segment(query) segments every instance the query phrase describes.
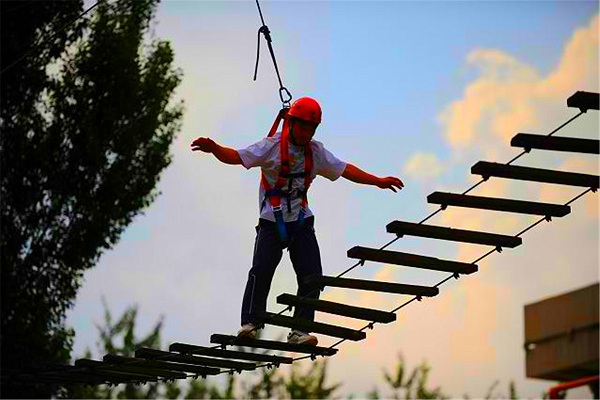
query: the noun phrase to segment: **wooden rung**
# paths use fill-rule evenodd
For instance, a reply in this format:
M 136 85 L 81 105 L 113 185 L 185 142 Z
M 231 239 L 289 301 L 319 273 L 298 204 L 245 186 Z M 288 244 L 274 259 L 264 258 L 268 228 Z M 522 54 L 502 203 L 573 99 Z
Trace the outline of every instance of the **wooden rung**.
M 135 351 L 135 358 L 155 359 L 159 359 L 163 361 L 169 361 L 189 364 L 233 369 L 238 370 L 250 370 L 255 368 L 256 364 L 252 363 L 240 362 L 210 358 L 193 356 L 182 355 L 159 350 L 147 348 L 141 348 Z
M 94 384 L 93 385 L 105 384 L 107 382 L 116 384 L 131 381 L 130 379 L 124 379 L 120 380 L 115 378 L 114 375 L 110 376 L 103 375 L 98 373 L 89 371 L 85 373 L 74 371 L 62 371 L 60 372 L 53 372 L 35 376 L 35 381 L 47 381 L 67 383 Z
M 471 173 L 480 175 L 485 179 L 492 177 L 499 177 L 513 179 L 557 184 L 582 187 L 588 187 L 596 189 L 600 187 L 600 177 L 593 175 L 534 168 L 508 165 L 503 164 L 480 161 L 471 168 Z
M 437 258 L 392 251 L 374 249 L 358 246 L 356 246 L 348 250 L 347 255 L 350 258 L 380 262 L 432 270 L 465 274 L 470 274 L 478 271 L 478 266 L 474 264 L 453 261 L 441 260 Z
M 567 99 L 567 106 L 570 107 L 579 108 L 582 112 L 586 112 L 591 109 L 596 110 L 600 110 L 600 94 L 596 93 L 582 91 L 578 91 Z
M 34 372 L 35 379 L 45 380 L 47 379 L 55 381 L 83 381 L 92 384 L 94 383 L 99 384 L 110 382 L 115 384 L 136 381 L 140 381 L 139 375 L 135 374 L 120 373 L 113 371 L 106 371 L 79 366 L 62 364 L 58 365 L 55 364 L 50 367 L 57 369 L 50 371 L 43 371 Z M 156 376 L 148 379 L 148 381 L 157 381 Z
M 328 276 L 323 276 L 318 279 L 319 285 L 323 287 L 327 286 L 332 287 L 347 288 L 372 291 L 421 296 L 430 297 L 436 296 L 439 292 L 439 289 L 435 287 L 428 287 L 395 283 L 363 280 L 344 278 L 339 278 Z
M 291 344 L 284 342 L 258 339 L 240 338 L 235 336 L 218 334 L 212 334 L 210 340 L 211 343 L 225 345 L 242 346 L 246 347 L 266 349 L 309 354 L 325 356 L 332 356 L 337 353 L 338 349 L 332 348 L 314 346 L 302 344 Z
M 286 327 L 303 331 L 318 333 L 326 335 L 355 341 L 359 341 L 366 338 L 366 333 L 347 328 L 316 322 L 302 318 L 296 318 L 267 312 L 257 315 L 257 321 L 260 323 L 279 326 Z
M 595 154 L 600 154 L 600 141 L 591 139 L 572 138 L 552 136 L 536 135 L 523 133 L 519 133 L 512 138 L 510 143 L 512 147 L 520 147 L 526 150 L 535 149 L 580 153 Z
M 146 380 L 157 379 L 158 376 L 163 376 L 153 373 L 156 371 L 150 372 L 146 371 L 141 373 L 141 369 L 132 367 L 130 368 L 114 366 L 96 360 L 84 359 L 80 359 L 75 361 L 75 366 L 88 368 L 91 372 L 99 372 L 106 376 L 107 374 L 116 375 L 124 379 L 135 380 Z M 185 379 L 185 374 L 182 375 Z
M 387 233 L 394 233 L 401 237 L 405 235 L 422 237 L 452 241 L 468 243 L 487 245 L 498 247 L 514 248 L 522 244 L 522 239 L 518 237 L 475 231 L 457 229 L 399 221 L 393 221 L 386 226 Z
M 570 207 L 564 205 L 550 204 L 516 200 L 484 197 L 449 193 L 435 192 L 426 197 L 429 203 L 438 204 L 445 206 L 455 206 L 517 213 L 538 215 L 554 217 L 562 217 L 570 213 Z
M 141 365 L 132 364 L 130 365 L 121 363 L 117 364 L 103 362 L 92 360 L 84 360 L 84 365 L 89 364 L 86 366 L 98 369 L 130 373 L 133 373 L 145 375 L 154 376 L 171 379 L 183 379 L 188 378 L 186 374 L 181 372 L 173 371 Z
M 381 323 L 389 323 L 396 320 L 396 314 L 391 312 L 387 312 L 373 309 L 357 307 L 333 302 L 308 298 L 303 298 L 286 293 L 278 296 L 277 303 L 291 306 L 308 308 L 323 312 L 364 320 Z
M 294 360 L 290 357 L 283 357 L 263 354 L 247 352 L 224 350 L 220 349 L 203 347 L 199 346 L 181 343 L 174 343 L 169 346 L 169 351 L 187 354 L 194 354 L 232 359 L 279 363 L 284 364 L 292 364 Z
M 103 361 L 107 363 L 140 365 L 148 367 L 174 371 L 187 372 L 199 375 L 215 375 L 220 373 L 220 369 L 188 364 L 177 363 L 164 361 L 133 358 L 110 354 L 108 354 L 103 357 Z

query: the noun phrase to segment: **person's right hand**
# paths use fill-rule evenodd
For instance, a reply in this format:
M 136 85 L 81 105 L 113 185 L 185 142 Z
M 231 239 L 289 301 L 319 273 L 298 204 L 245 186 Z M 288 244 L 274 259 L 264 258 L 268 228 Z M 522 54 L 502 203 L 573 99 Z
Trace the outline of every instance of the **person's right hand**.
M 212 153 L 215 151 L 217 144 L 213 140 L 209 138 L 200 137 L 196 139 L 191 143 L 192 149 L 192 151 L 202 151 L 208 153 Z

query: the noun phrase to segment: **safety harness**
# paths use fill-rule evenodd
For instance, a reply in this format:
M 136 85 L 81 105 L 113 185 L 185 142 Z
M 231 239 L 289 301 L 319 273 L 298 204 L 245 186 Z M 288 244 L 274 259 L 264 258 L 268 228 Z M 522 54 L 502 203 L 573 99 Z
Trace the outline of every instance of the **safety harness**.
M 289 129 L 289 120 L 286 116 L 288 108 L 284 107 L 279 112 L 270 130 L 268 137 L 274 136 L 281 121 L 283 118 L 283 124 L 280 142 L 280 164 L 279 173 L 275 184 L 272 188 L 269 184 L 264 172 L 261 172 L 261 184 L 265 192 L 265 197 L 261 206 L 261 211 L 264 207 L 267 198 L 268 199 L 276 220 L 280 239 L 285 248 L 288 244 L 288 236 L 282 210 L 282 198 L 286 198 L 287 202 L 287 212 L 291 214 L 291 199 L 297 197 L 301 198 L 301 207 L 298 219 L 299 226 L 303 225 L 305 217 L 307 211 L 308 201 L 307 193 L 312 181 L 313 159 L 312 150 L 310 144 L 304 145 L 304 172 L 296 173 L 291 173 L 290 156 L 289 152 L 288 139 L 290 134 Z M 304 190 L 299 190 L 292 191 L 293 180 L 302 178 L 304 176 Z M 287 190 L 283 189 L 287 186 Z

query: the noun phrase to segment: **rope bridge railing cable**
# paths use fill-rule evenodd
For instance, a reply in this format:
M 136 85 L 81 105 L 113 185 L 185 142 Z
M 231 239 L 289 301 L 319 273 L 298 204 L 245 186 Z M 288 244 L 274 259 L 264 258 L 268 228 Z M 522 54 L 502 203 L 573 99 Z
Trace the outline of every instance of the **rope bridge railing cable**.
M 549 221 L 545 216 L 515 235 L 517 237 L 530 230 L 539 224 L 544 221 Z M 420 301 L 420 296 L 416 296 L 390 311 L 394 313 L 407 306 L 414 301 Z M 458 279 L 457 274 L 455 273 L 450 275 L 435 285 L 434 287 L 439 287 L 453 278 Z M 589 188 L 575 197 L 564 205 L 569 205 L 594 189 Z M 472 262 L 474 264 L 486 258 L 490 255 L 497 251 L 497 249 L 492 249 L 482 256 Z M 371 322 L 357 331 L 363 331 L 368 328 L 373 329 L 374 322 Z M 330 348 L 335 348 L 349 339 L 342 339 L 329 347 Z M 293 361 L 297 361 L 309 358 L 315 358 L 311 356 L 304 356 L 302 357 L 294 358 Z
M 397 312 L 415 301 L 421 301 L 421 296 L 415 296 L 389 312 Z M 545 220 L 550 221 L 549 217 L 543 217 L 514 236 L 517 237 L 532 229 Z M 339 278 L 345 275 L 360 265 L 364 265 L 365 260 L 360 260 L 352 266 L 334 277 Z M 579 117 L 583 112 L 576 115 L 552 131 L 548 136 L 552 135 Z M 453 273 L 435 285 L 434 287 L 439 287 L 453 278 L 458 279 L 458 273 Z M 133 365 L 137 362 L 141 363 L 146 360 L 141 359 L 119 364 L 106 363 L 107 367 L 112 366 Z M 279 364 L 270 362 L 263 364 L 258 364 L 250 370 L 254 370 L 265 367 L 269 369 Z M 441 207 L 422 220 L 419 224 L 423 223 L 445 209 L 447 207 Z M 569 201 L 564 205 L 569 205 L 586 194 L 594 189 L 590 188 Z M 494 248 L 476 260 L 472 262 L 474 264 L 484 259 L 499 249 Z M 291 310 L 292 306 L 287 306 L 278 313 L 271 317 L 264 320 L 263 324 L 268 322 L 270 319 L 283 313 Z M 462 193 L 463 195 L 468 193 L 489 179 L 483 179 Z M 317 357 L 313 354 L 305 356 L 299 357 L 292 359 L 293 362 L 303 360 L 309 358 L 313 360 Z M 400 239 L 400 235 L 389 242 L 382 246 L 379 250 L 383 250 Z M 373 329 L 375 322 L 371 322 L 357 331 L 361 332 L 367 329 Z M 231 374 L 237 371 L 241 373 L 241 370 L 229 369 L 225 369 L 215 375 L 227 373 Z M 510 164 L 530 151 L 525 150 L 516 157 L 509 161 L 506 165 Z M 333 349 L 349 339 L 342 339 L 327 348 Z M 173 381 L 173 379 L 166 379 L 156 378 L 153 382 L 166 382 Z M 202 375 L 190 373 L 186 375 L 186 378 L 197 378 Z M 93 369 L 86 367 L 81 367 L 80 371 L 84 371 L 93 372 Z M 313 294 L 314 291 L 300 298 L 304 299 Z M 160 360 L 169 356 L 153 358 L 156 360 Z M 224 345 L 217 345 L 212 348 L 222 348 Z M 234 341 L 229 345 L 235 345 Z M 106 383 L 110 385 L 114 383 Z
M 556 128 L 547 135 L 549 137 L 572 122 L 583 114 L 585 112 L 581 111 L 579 113 L 571 118 L 567 121 Z M 360 260 L 346 270 L 335 276 L 335 278 L 339 278 L 347 274 L 360 265 L 364 265 L 365 261 L 364 260 Z M 422 224 L 445 209 L 446 207 L 442 206 L 419 222 L 418 224 Z M 470 192 L 489 179 L 482 179 L 461 194 L 464 195 Z M 378 249 L 382 251 L 397 241 L 401 237 L 396 237 Z M 270 319 L 280 315 L 287 311 L 291 311 L 291 306 L 288 306 L 278 313 L 263 322 L 267 323 Z M 507 162 L 506 165 L 510 165 L 529 151 L 524 151 L 516 157 Z M 304 299 L 314 294 L 315 290 L 301 297 L 300 299 Z M 217 345 L 212 348 L 218 348 L 222 345 Z M 496 251 L 495 249 L 490 252 Z M 480 261 L 478 260 L 474 262 Z
M 44 42 L 48 42 L 61 33 L 65 31 L 68 27 L 72 25 L 76 22 L 81 18 L 87 14 L 104 0 L 98 0 L 98 1 L 81 13 L 75 18 L 67 23 L 56 31 L 48 38 L 42 38 L 28 50 L 14 61 L 10 64 L 0 71 L 0 75 L 3 74 L 14 66 L 41 46 Z
M 334 279 L 342 277 L 360 265 L 364 265 L 365 260 L 360 260 L 352 266 L 334 277 Z M 547 136 L 552 135 L 579 117 L 585 111 L 582 111 L 552 131 Z M 420 302 L 421 296 L 416 296 L 392 310 L 391 312 L 395 313 L 416 300 Z M 514 236 L 519 236 L 546 220 L 550 221 L 549 217 L 544 217 Z M 105 363 L 107 366 L 116 365 L 133 365 L 144 362 L 147 360 L 141 359 L 118 364 Z M 421 224 L 447 208 L 442 206 L 418 223 Z M 278 313 L 264 320 L 263 324 L 267 323 L 270 319 L 280 315 L 287 311 L 291 311 L 292 306 L 287 306 Z M 454 277 L 458 280 L 458 273 L 454 273 L 438 283 L 433 287 L 438 287 L 445 283 Z M 461 194 L 465 195 L 489 179 L 483 179 L 478 182 Z M 491 250 L 476 260 L 472 262 L 473 264 L 487 257 L 500 249 L 496 248 Z M 259 368 L 277 366 L 274 362 L 265 364 L 258 364 L 252 370 Z M 590 188 L 565 204 L 568 205 L 575 201 L 593 189 Z M 507 166 L 530 151 L 527 149 L 506 164 Z M 383 250 L 398 240 L 400 235 L 378 249 Z M 298 361 L 309 358 L 316 359 L 315 354 L 296 358 L 291 361 Z M 93 369 L 86 367 L 82 367 L 79 369 L 73 369 L 70 371 L 84 371 L 93 372 Z M 363 331 L 368 328 L 373 329 L 375 322 L 371 322 L 358 331 Z M 332 349 L 349 339 L 343 339 L 328 347 Z M 159 378 L 153 381 L 159 382 L 162 381 L 168 382 L 173 380 L 172 378 L 164 379 Z M 236 370 L 224 370 L 217 374 L 236 372 Z M 199 377 L 199 374 L 188 374 L 187 378 Z M 168 354 L 163 357 L 152 358 L 155 360 L 161 360 L 168 357 Z M 302 300 L 313 294 L 313 292 L 301 297 Z M 86 11 L 86 12 L 97 5 L 101 0 L 100 0 Z M 221 344 L 213 347 L 214 348 L 225 347 Z M 235 345 L 235 341 L 229 344 L 230 345 Z
M 552 131 L 546 136 L 551 136 L 563 128 L 583 114 L 585 112 L 581 111 Z M 549 217 L 543 217 L 514 236 L 518 237 L 530 230 L 545 220 L 550 221 Z M 416 296 L 390 311 L 395 313 L 415 301 L 421 301 L 421 296 Z M 341 277 L 360 265 L 364 265 L 365 260 L 361 260 L 343 272 L 336 276 L 336 278 Z M 458 273 L 453 273 L 435 285 L 434 287 L 438 287 L 442 285 L 453 278 L 458 279 Z M 486 258 L 499 250 L 494 248 L 471 263 L 474 264 Z M 422 220 L 419 224 L 423 223 L 445 209 L 447 207 L 441 207 Z M 483 179 L 472 186 L 461 194 L 465 195 L 489 179 Z M 591 187 L 565 204 L 569 205 L 589 192 L 593 190 Z M 505 164 L 509 165 L 530 151 L 525 150 L 520 154 Z M 292 361 L 298 361 L 310 358 L 314 360 L 314 354 L 295 358 Z M 378 249 L 383 250 L 401 238 L 397 237 Z M 357 331 L 363 331 L 367 329 L 373 329 L 375 322 L 371 322 Z M 349 339 L 342 339 L 327 348 L 333 349 Z M 274 364 L 272 363 L 257 366 L 256 368 L 273 366 Z M 290 310 L 289 306 L 275 315 L 280 315 L 284 312 Z M 302 297 L 302 300 L 314 293 L 314 292 Z M 233 371 L 229 370 L 221 373 L 230 373 Z

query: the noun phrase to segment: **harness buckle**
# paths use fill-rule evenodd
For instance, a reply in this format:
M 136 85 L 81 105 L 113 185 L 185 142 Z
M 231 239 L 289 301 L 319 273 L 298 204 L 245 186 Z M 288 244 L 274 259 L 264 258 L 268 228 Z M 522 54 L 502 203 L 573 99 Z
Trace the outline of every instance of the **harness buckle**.
M 282 206 L 280 205 L 278 206 L 271 206 L 273 213 L 282 211 Z

